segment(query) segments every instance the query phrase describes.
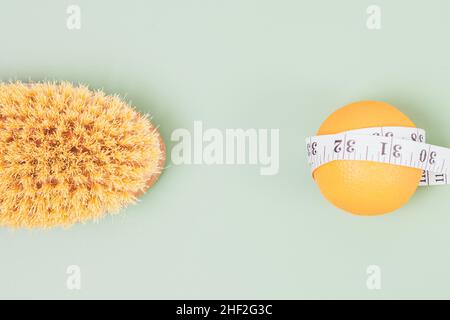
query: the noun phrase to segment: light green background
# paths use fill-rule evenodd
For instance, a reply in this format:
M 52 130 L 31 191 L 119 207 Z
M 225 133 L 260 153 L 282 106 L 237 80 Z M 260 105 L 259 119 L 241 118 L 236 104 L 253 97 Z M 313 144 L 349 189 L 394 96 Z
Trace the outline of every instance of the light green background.
M 450 44 L 450 5 L 448 1 L 366 0 L 341 1 L 259 0 L 59 1 L 1 1 L 0 12 L 0 79 L 69 80 L 127 96 L 140 110 L 152 113 L 170 149 L 170 133 L 178 127 L 192 129 L 194 120 L 202 120 L 207 128 L 280 128 L 280 170 L 277 176 L 260 176 L 257 166 L 172 166 L 167 169 L 158 184 L 135 205 L 116 216 L 108 216 L 100 222 L 74 226 L 68 230 L 29 231 L 0 229 L 0 298 L 261 298 L 278 299 L 329 298 L 450 298 L 450 187 L 422 188 L 405 207 L 392 214 L 374 218 L 356 217 L 340 211 L 324 200 L 310 177 L 304 150 L 303 138 L 313 133 L 327 115 L 337 108 L 355 100 L 376 99 L 394 104 L 428 132 L 428 142 L 450 147 Z M 375 2 L 382 8 L 382 30 L 372 32 L 366 28 L 366 8 Z M 66 9 L 69 4 L 79 4 L 82 11 L 82 28 L 78 32 L 66 29 Z M 73 292 L 66 288 L 66 267 L 73 264 L 80 265 L 82 274 L 82 290 Z M 366 268 L 374 263 L 382 269 L 382 290 L 371 291 L 366 288 Z

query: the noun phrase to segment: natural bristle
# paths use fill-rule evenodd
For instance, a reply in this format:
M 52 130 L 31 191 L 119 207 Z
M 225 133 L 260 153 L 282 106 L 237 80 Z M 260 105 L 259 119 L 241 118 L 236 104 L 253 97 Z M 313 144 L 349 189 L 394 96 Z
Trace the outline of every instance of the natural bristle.
M 159 134 L 147 117 L 142 115 L 116 96 L 109 96 L 101 91 L 92 91 L 83 86 L 75 86 L 69 83 L 17 83 L 0 84 L 0 225 L 12 227 L 42 227 L 65 226 L 91 219 L 99 218 L 106 213 L 115 213 L 128 204 L 136 201 L 136 196 L 148 188 L 148 180 L 155 180 L 161 171 L 164 160 L 164 146 Z

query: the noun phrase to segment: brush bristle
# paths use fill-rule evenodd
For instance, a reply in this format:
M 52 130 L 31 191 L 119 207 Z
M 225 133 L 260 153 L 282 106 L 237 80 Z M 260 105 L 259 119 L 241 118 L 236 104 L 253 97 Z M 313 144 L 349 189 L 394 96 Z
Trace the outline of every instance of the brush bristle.
M 109 96 L 101 91 L 92 91 L 83 86 L 75 86 L 69 83 L 36 83 L 28 84 L 18 82 L 0 84 L 0 225 L 11 227 L 43 228 L 57 226 L 67 226 L 71 224 L 101 217 L 106 213 L 115 213 L 125 206 L 135 201 L 137 195 L 145 190 L 149 180 L 154 180 L 160 173 L 164 159 L 164 145 L 157 131 L 147 118 L 116 96 Z

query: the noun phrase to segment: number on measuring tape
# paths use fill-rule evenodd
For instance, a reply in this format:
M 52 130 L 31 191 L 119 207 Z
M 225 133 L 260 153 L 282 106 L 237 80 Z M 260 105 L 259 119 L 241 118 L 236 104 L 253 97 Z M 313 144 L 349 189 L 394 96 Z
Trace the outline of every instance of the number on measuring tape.
M 354 146 L 356 143 L 356 141 L 354 140 L 348 140 L 347 143 L 346 151 L 350 153 L 354 152 L 355 150 Z
M 341 143 L 342 145 L 343 140 L 339 139 L 338 139 L 334 141 L 334 147 L 333 149 L 335 153 L 340 153 L 342 150 Z
M 397 158 L 401 156 L 401 153 L 400 152 L 402 148 L 402 146 L 398 144 L 397 144 L 393 146 L 393 156 Z
M 424 142 L 424 135 L 413 132 L 412 134 L 411 132 L 411 140 L 420 142 Z
M 450 184 L 448 177 L 450 174 L 450 149 L 437 146 L 425 143 L 425 131 L 417 128 L 403 127 L 374 127 L 372 128 L 356 129 L 337 134 L 314 136 L 306 139 L 308 161 L 313 171 L 319 167 L 331 161 L 348 160 L 362 160 L 380 162 L 420 169 L 424 170 L 419 185 L 429 185 Z

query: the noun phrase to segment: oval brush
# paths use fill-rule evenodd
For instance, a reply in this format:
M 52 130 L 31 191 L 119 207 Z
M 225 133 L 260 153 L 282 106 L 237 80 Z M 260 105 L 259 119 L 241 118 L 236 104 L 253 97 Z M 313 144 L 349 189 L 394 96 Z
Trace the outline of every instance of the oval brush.
M 165 159 L 165 147 L 161 136 L 146 115 L 142 115 L 118 97 L 107 95 L 101 91 L 92 91 L 84 86 L 75 86 L 69 83 L 16 83 L 0 83 L 0 226 L 36 228 L 45 228 L 57 226 L 68 226 L 78 222 L 99 218 L 108 213 L 115 213 L 132 202 L 155 182 L 161 173 Z

